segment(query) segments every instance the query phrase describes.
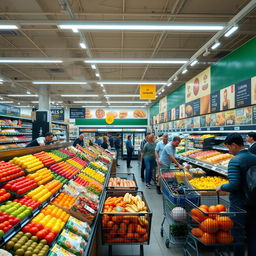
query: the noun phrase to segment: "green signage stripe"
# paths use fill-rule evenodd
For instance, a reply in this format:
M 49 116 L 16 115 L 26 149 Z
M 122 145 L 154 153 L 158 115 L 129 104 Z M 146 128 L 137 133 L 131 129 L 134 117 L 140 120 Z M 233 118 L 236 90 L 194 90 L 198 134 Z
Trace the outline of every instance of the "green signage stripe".
M 114 125 L 148 125 L 148 120 L 146 119 L 115 119 L 113 123 L 111 124 L 110 125 L 106 123 L 105 119 L 76 119 L 75 122 L 76 125 L 109 125 L 109 126 Z

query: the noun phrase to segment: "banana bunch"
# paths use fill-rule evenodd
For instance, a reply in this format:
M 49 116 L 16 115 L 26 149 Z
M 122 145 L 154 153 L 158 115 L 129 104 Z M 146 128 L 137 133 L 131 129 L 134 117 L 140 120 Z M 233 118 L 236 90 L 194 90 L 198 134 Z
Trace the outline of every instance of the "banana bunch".
M 145 216 L 141 216 L 138 218 L 139 222 L 142 226 L 147 226 L 149 223 L 147 219 L 148 217 L 146 214 Z
M 144 201 L 142 201 L 141 197 L 139 195 L 135 196 L 130 195 L 132 194 L 126 193 L 124 197 L 124 201 L 128 203 L 127 204 L 125 208 L 128 212 L 145 212 L 145 213 L 147 212 L 147 208 Z

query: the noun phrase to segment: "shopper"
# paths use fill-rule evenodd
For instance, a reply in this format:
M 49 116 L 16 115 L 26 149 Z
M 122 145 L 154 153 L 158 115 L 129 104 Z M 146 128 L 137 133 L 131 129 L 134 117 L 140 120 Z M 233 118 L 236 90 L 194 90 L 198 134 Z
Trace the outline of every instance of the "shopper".
M 75 148 L 78 144 L 79 145 L 83 147 L 84 147 L 84 135 L 83 134 L 79 134 L 81 135 L 74 141 L 73 145 Z
M 102 144 L 102 140 L 100 139 L 98 134 L 96 134 L 95 137 L 95 144 L 98 144 L 100 147 Z
M 54 143 L 53 139 L 54 135 L 52 132 L 47 132 L 45 135 L 45 137 L 38 137 L 37 139 L 33 140 L 28 144 L 25 146 L 27 147 L 42 146 L 49 145 Z
M 130 165 L 132 157 L 132 154 L 134 150 L 134 148 L 132 144 L 132 140 L 131 142 L 132 137 L 133 136 L 129 135 L 128 134 L 126 142 L 127 158 L 127 168 L 132 168 L 132 166 Z
M 109 133 L 106 135 L 108 136 L 108 140 L 110 145 L 110 148 L 114 148 L 114 140 L 113 136 Z
M 219 186 L 216 189 L 217 192 L 222 191 L 230 192 L 229 198 L 231 206 L 231 210 L 234 207 L 238 207 L 243 209 L 247 211 L 247 215 L 243 217 L 238 215 L 235 220 L 242 227 L 245 222 L 246 228 L 246 234 L 248 245 L 248 256 L 255 255 L 256 249 L 256 217 L 256 202 L 246 202 L 245 190 L 246 184 L 246 173 L 249 168 L 256 165 L 256 156 L 252 154 L 245 149 L 243 140 L 242 136 L 236 133 L 234 133 L 227 136 L 224 142 L 225 146 L 229 149 L 229 151 L 234 157 L 230 161 L 228 167 L 228 177 L 229 183 Z M 245 254 L 245 250 L 243 246 L 235 246 L 234 249 L 234 256 L 241 256 Z M 241 242 L 242 234 L 242 230 L 233 229 L 233 235 L 237 241 L 235 242 Z
M 168 134 L 164 134 L 162 137 L 162 141 L 159 141 L 156 145 L 155 151 L 155 155 L 157 163 L 156 173 L 157 189 L 157 193 L 160 194 L 161 194 L 160 185 L 161 180 L 160 167 L 160 158 L 164 149 L 164 148 L 168 143 Z
M 141 158 L 141 179 L 144 183 L 144 178 L 145 164 L 144 160 L 142 156 L 143 149 L 146 143 L 147 143 L 147 138 L 149 134 L 150 136 L 150 133 L 147 133 L 143 141 L 142 140 L 140 144 Z
M 251 143 L 250 144 L 249 149 L 248 149 L 250 153 L 255 154 L 256 154 L 256 133 L 254 132 L 249 132 L 246 137 L 247 142 Z
M 148 141 L 145 145 L 142 152 L 142 156 L 144 159 L 146 170 L 146 187 L 149 188 L 151 187 L 151 184 L 150 184 L 152 177 L 153 170 L 156 165 L 155 156 L 155 146 L 156 148 L 155 138 L 153 134 L 149 134 L 151 135 L 148 135 Z
M 107 149 L 109 148 L 108 139 L 108 137 L 107 136 L 103 136 L 103 143 L 101 145 L 102 148 Z
M 177 160 L 175 158 L 176 151 L 176 147 L 178 147 L 181 140 L 180 137 L 176 136 L 174 136 L 171 143 L 170 141 L 164 148 L 162 152 L 160 157 L 160 161 L 158 161 L 159 167 L 162 168 L 170 168 L 172 162 L 173 163 L 180 169 L 183 169 L 183 166 L 179 164 Z
M 117 134 L 117 135 L 114 141 L 114 144 L 116 152 L 116 166 L 120 166 L 118 163 L 119 158 L 120 154 L 121 142 L 121 134 Z

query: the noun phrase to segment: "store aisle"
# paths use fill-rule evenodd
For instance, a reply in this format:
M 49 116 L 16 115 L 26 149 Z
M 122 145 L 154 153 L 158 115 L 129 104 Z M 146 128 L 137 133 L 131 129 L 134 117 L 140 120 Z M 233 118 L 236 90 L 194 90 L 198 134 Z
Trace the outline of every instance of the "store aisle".
M 157 194 L 155 185 L 150 189 L 145 188 L 145 183 L 142 182 L 140 178 L 140 168 L 139 163 L 136 159 L 136 161 L 132 161 L 131 165 L 133 168 L 127 170 L 126 165 L 126 161 L 120 161 L 120 167 L 117 168 L 117 172 L 130 172 L 134 173 L 140 190 L 144 192 L 146 199 L 153 214 L 151 232 L 150 245 L 144 245 L 144 255 L 147 256 L 155 255 L 160 256 L 168 256 L 172 255 L 179 256 L 183 255 L 183 251 L 182 247 L 174 245 L 170 245 L 169 250 L 165 245 L 165 239 L 160 236 L 160 229 L 161 223 L 163 219 L 163 210 L 162 195 Z M 139 255 L 139 246 L 137 245 L 131 246 L 121 245 L 119 246 L 113 246 L 113 255 L 117 256 L 128 255 Z M 98 255 L 103 256 L 108 256 L 108 246 L 100 246 L 99 250 Z

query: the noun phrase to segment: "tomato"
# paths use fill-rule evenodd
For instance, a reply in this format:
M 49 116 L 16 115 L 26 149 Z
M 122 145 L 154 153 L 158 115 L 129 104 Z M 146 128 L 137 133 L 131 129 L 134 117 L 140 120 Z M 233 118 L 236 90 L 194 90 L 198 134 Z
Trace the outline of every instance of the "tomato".
M 5 189 L 0 189 L 0 196 L 2 196 L 6 193 Z
M 32 235 L 36 235 L 36 233 L 40 230 L 36 227 L 32 227 L 32 229 L 31 227 L 29 231 Z
M 0 225 L 0 230 L 2 230 L 6 227 L 5 226 L 2 222 Z
M 46 235 L 44 239 L 49 243 L 52 243 L 53 242 L 55 238 L 53 233 L 51 232 L 47 235 Z
M 30 232 L 30 228 L 29 225 L 27 225 L 23 227 L 22 231 L 25 233 L 29 233 Z
M 43 225 L 39 223 L 35 223 L 33 226 L 38 228 L 40 230 L 44 229 L 44 226 Z

